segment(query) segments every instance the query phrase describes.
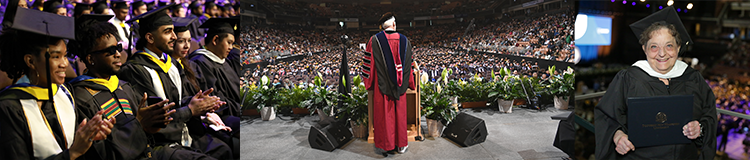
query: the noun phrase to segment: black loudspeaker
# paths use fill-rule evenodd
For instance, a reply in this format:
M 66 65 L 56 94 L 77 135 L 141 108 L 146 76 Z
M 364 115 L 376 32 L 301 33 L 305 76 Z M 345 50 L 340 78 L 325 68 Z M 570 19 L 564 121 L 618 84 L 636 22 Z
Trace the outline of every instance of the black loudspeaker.
M 345 144 L 351 140 L 353 135 L 350 130 L 346 127 L 346 123 L 333 122 L 328 124 L 314 124 L 311 128 L 308 137 L 308 141 L 311 147 L 327 151 L 332 151 L 340 147 Z
M 444 136 L 460 145 L 464 147 L 471 146 L 485 141 L 488 133 L 486 127 L 484 120 L 468 114 L 462 112 L 456 116 L 452 122 L 447 126 L 443 133 L 443 137 Z

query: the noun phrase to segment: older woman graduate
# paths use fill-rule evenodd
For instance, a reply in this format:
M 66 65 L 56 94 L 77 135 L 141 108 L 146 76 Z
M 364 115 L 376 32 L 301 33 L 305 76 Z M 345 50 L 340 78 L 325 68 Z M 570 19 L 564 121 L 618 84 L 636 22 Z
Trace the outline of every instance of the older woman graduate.
M 716 119 L 715 98 L 713 93 L 700 73 L 681 61 L 677 61 L 678 55 L 686 49 L 692 42 L 673 7 L 668 7 L 630 25 L 630 26 L 638 37 L 642 48 L 646 55 L 646 60 L 637 61 L 632 67 L 621 71 L 615 76 L 609 88 L 595 109 L 596 159 L 713 159 L 715 154 L 716 127 L 717 123 Z M 628 115 L 628 110 L 635 106 L 628 106 L 627 100 L 631 97 L 643 97 L 666 96 L 670 95 L 692 95 L 693 99 L 691 120 L 684 125 L 680 124 L 682 134 L 688 139 L 690 143 L 660 145 L 636 148 L 628 136 L 636 131 L 629 133 L 628 118 L 634 115 Z

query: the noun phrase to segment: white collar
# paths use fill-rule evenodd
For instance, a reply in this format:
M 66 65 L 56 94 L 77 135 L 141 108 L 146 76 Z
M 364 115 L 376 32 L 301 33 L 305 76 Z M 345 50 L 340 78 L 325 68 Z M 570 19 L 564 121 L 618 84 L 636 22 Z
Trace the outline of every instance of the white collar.
M 652 69 L 647 60 L 641 60 L 636 62 L 631 66 L 635 66 L 640 68 L 645 71 L 645 72 L 651 76 L 659 78 L 673 78 L 681 76 L 687 68 L 688 66 L 687 64 L 683 62 L 678 60 L 670 71 L 665 74 L 662 74 L 657 72 Z
M 386 28 L 385 31 L 396 31 L 396 29 L 392 28 Z
M 144 51 L 154 57 L 158 59 L 164 58 L 155 53 L 151 51 L 147 48 L 144 47 Z
M 225 59 L 220 58 L 210 51 L 206 49 L 198 49 L 203 51 L 196 52 L 205 55 L 207 58 L 214 62 L 222 64 L 225 62 Z

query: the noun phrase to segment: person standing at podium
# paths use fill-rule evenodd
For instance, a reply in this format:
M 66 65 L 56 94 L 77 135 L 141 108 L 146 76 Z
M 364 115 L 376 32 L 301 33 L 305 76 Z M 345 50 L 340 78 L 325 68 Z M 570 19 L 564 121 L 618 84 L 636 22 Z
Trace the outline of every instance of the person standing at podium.
M 380 18 L 379 23 L 384 30 L 371 37 L 367 44 L 366 51 L 363 60 L 362 74 L 365 80 L 366 89 L 374 92 L 373 101 L 373 129 L 375 145 L 375 152 L 384 156 L 388 156 L 387 152 L 396 151 L 401 154 L 405 153 L 408 147 L 407 132 L 407 111 L 406 92 L 407 88 L 415 89 L 415 86 L 411 71 L 412 66 L 412 47 L 408 39 L 403 35 L 396 31 L 396 23 L 395 14 L 388 12 Z

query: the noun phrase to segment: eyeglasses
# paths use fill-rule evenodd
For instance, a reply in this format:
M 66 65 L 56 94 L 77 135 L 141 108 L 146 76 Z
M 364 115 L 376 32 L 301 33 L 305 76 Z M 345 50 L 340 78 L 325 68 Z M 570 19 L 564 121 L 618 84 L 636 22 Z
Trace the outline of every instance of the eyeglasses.
M 107 56 L 113 55 L 118 53 L 119 52 L 123 52 L 122 45 L 121 43 L 116 44 L 118 45 L 112 46 L 111 46 L 107 48 L 100 50 L 91 52 L 90 54 L 94 54 L 107 53 Z
M 661 46 L 654 44 L 652 44 L 648 46 L 647 50 L 648 50 L 653 53 L 658 52 L 660 50 L 668 51 L 671 52 L 676 50 L 676 45 L 672 44 L 667 44 L 663 46 Z

